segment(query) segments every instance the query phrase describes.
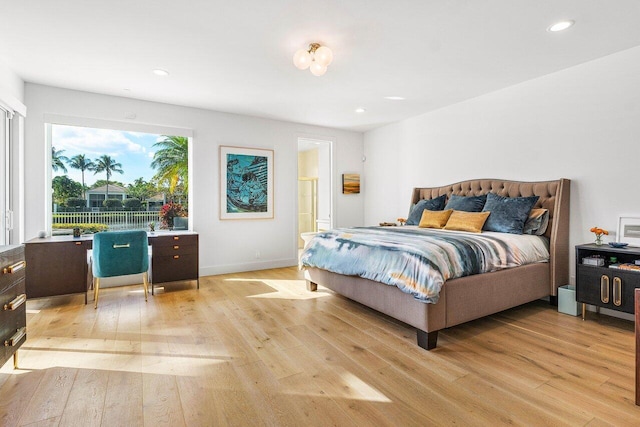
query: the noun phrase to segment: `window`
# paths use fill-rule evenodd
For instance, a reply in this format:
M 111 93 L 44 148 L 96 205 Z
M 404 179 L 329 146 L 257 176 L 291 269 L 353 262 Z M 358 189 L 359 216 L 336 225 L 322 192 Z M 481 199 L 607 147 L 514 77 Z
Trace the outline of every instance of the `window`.
M 51 220 L 52 234 L 71 234 L 74 228 L 80 228 L 83 234 L 105 230 L 146 229 L 153 223 L 156 229 L 174 229 L 174 217 L 188 217 L 188 163 L 189 137 L 58 124 L 50 124 L 49 135 L 51 146 L 51 185 L 52 189 Z

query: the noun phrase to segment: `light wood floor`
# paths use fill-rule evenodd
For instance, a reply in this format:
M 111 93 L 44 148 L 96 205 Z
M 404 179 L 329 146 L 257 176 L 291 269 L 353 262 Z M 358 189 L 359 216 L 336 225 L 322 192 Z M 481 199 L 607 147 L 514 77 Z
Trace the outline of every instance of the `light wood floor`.
M 429 353 L 415 345 L 415 330 L 323 289 L 309 294 L 296 268 L 280 269 L 202 278 L 200 291 L 191 283 L 173 285 L 144 301 L 140 286 L 103 290 L 97 312 L 79 296 L 28 301 L 28 339 L 20 353 L 20 370 L 13 371 L 10 361 L 0 371 L 0 425 L 75 426 L 223 426 L 228 425 L 251 426 L 357 426 L 494 425 L 640 425 L 640 408 L 634 405 L 634 348 L 633 323 L 591 313 L 587 321 L 559 313 L 545 302 L 536 302 L 441 332 L 437 349 Z

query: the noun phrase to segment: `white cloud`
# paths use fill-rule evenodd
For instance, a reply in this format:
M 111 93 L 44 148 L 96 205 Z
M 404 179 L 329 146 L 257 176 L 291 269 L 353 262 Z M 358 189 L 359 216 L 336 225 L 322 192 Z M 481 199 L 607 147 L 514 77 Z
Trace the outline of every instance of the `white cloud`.
M 142 154 L 146 153 L 146 147 L 135 142 L 126 136 L 125 132 L 105 129 L 98 129 L 58 125 L 52 126 L 52 142 L 57 150 L 65 150 L 65 155 L 74 152 L 82 153 L 89 158 L 95 158 L 106 154 L 116 158 L 123 153 Z

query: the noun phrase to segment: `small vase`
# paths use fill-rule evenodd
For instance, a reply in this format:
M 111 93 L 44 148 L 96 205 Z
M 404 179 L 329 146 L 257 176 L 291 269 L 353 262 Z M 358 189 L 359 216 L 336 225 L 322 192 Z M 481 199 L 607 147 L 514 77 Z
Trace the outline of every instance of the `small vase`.
M 602 235 L 596 235 L 595 245 L 600 246 L 603 244 L 602 237 Z

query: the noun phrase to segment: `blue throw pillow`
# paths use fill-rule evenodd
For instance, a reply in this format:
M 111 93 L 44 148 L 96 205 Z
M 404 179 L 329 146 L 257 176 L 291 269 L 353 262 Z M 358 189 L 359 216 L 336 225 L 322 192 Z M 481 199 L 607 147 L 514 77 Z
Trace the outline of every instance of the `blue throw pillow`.
M 451 209 L 459 211 L 474 212 L 478 212 L 482 211 L 486 201 L 487 197 L 486 195 L 474 196 L 466 196 L 451 195 L 444 209 Z
M 538 200 L 539 196 L 523 197 L 505 197 L 492 193 L 488 193 L 486 203 L 482 211 L 489 211 L 490 215 L 484 225 L 483 230 L 516 234 L 523 234 L 524 225 L 528 218 L 531 210 Z
M 443 210 L 446 198 L 446 195 L 442 195 L 432 199 L 425 199 L 421 200 L 415 205 L 411 208 L 405 225 L 419 225 L 422 215 L 422 214 L 425 209 L 434 211 L 438 211 Z

